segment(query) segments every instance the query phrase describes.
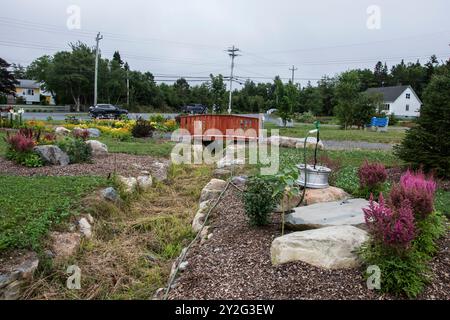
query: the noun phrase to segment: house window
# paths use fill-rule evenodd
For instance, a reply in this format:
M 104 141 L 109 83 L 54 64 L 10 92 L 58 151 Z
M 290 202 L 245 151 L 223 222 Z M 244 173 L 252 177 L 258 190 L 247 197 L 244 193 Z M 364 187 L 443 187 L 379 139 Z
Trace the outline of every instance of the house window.
M 409 105 L 407 103 L 406 107 L 406 111 L 409 111 Z
M 406 95 L 406 99 L 410 99 L 410 93 L 407 93 Z
M 28 95 L 34 95 L 34 90 L 32 89 L 28 89 L 27 92 Z
M 381 106 L 381 111 L 389 111 L 390 107 L 390 104 L 383 104 L 382 108 Z

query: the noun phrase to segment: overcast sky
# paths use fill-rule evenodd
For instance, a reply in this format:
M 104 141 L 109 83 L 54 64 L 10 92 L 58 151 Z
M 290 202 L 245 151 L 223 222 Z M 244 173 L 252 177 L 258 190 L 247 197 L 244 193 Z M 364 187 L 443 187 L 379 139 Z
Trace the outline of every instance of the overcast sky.
M 230 45 L 236 45 L 243 55 L 236 58 L 236 76 L 251 77 L 256 81 L 268 81 L 276 75 L 286 78 L 291 76 L 290 66 L 295 65 L 298 69 L 295 75 L 298 82 L 305 84 L 308 78 L 313 82 L 324 75 L 331 75 L 352 68 L 373 68 L 377 60 L 386 61 L 389 66 L 400 61 L 403 56 L 406 61 L 417 61 L 426 62 L 432 53 L 444 60 L 450 56 L 450 1 L 446 0 L 352 0 L 317 0 L 313 1 L 287 0 L 269 1 L 259 0 L 79 0 L 38 0 L 1 0 L 0 25 L 0 56 L 8 61 L 26 65 L 39 56 L 68 48 L 67 43 L 80 40 L 94 46 L 96 31 L 102 32 L 104 39 L 99 43 L 103 55 L 110 59 L 114 50 L 119 50 L 132 69 L 151 72 L 156 75 L 193 76 L 206 76 L 210 73 L 230 75 L 230 59 L 225 51 Z M 66 12 L 71 4 L 80 8 L 80 29 L 69 29 L 66 24 L 71 15 Z M 374 4 L 380 9 L 379 20 L 375 11 L 367 13 L 367 9 Z

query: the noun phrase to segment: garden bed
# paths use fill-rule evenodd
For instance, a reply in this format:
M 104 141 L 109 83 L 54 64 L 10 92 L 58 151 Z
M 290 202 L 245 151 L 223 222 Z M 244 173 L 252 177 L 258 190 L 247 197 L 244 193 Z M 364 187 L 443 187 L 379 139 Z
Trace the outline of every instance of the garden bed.
M 396 299 L 397 297 L 389 295 L 382 295 L 367 289 L 362 269 L 328 270 L 315 267 L 302 262 L 290 263 L 275 267 L 272 266 L 270 258 L 270 247 L 273 239 L 280 235 L 279 215 L 274 216 L 271 224 L 263 229 L 249 226 L 238 191 L 229 189 L 220 203 L 214 211 L 211 227 L 212 237 L 202 245 L 196 244 L 187 256 L 188 265 L 186 269 L 179 277 L 174 288 L 169 295 L 169 299 Z M 417 299 L 450 299 L 450 275 L 449 271 L 450 257 L 449 249 L 450 243 L 449 232 L 439 242 L 439 252 L 429 263 L 435 277 Z
M 118 153 L 112 153 L 100 158 L 93 158 L 91 163 L 78 163 L 65 166 L 46 166 L 34 168 L 30 168 L 19 165 L 0 156 L 0 174 L 7 175 L 32 176 L 38 175 L 53 176 L 105 176 L 114 173 L 130 176 L 138 175 L 143 170 L 148 170 L 153 175 L 157 176 L 159 174 L 160 163 L 166 163 L 169 161 L 165 159 L 154 158 L 149 156 L 142 156 Z

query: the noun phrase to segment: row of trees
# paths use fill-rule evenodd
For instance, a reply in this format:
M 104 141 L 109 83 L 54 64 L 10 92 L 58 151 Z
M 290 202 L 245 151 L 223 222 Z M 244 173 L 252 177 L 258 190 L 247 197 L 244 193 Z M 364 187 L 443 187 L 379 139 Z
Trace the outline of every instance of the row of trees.
M 324 77 L 314 86 L 310 83 L 302 88 L 291 83 L 283 83 L 279 77 L 275 77 L 274 82 L 258 83 L 248 80 L 240 88 L 233 91 L 233 112 L 262 112 L 272 108 L 278 108 L 283 118 L 288 119 L 294 113 L 310 112 L 316 115 L 330 116 L 335 115 L 342 119 L 343 126 L 358 125 L 358 121 L 349 118 L 348 114 L 370 114 L 378 99 L 360 94 L 370 87 L 397 85 L 411 85 L 420 97 L 433 75 L 450 66 L 450 61 L 440 62 L 433 56 L 423 66 L 419 62 L 406 64 L 402 61 L 389 70 L 386 64 L 378 62 L 373 71 L 369 69 L 358 69 L 346 72 L 334 77 Z M 111 60 L 99 57 L 98 90 L 98 101 L 102 103 L 110 103 L 126 106 L 127 100 L 127 92 L 126 79 L 129 78 L 129 109 L 143 111 L 152 109 L 163 110 L 178 110 L 181 106 L 191 103 L 201 103 L 211 107 L 215 105 L 219 112 L 225 110 L 228 103 L 228 97 L 223 75 L 210 75 L 210 80 L 199 85 L 192 86 L 183 77 L 172 84 L 156 84 L 152 73 L 131 70 L 127 62 L 122 60 L 119 52 L 115 52 Z M 71 45 L 71 51 L 60 51 L 51 56 L 47 55 L 40 57 L 26 67 L 12 65 L 15 78 L 28 78 L 43 82 L 46 89 L 54 94 L 58 104 L 73 104 L 78 111 L 92 104 L 93 98 L 95 51 L 84 43 L 79 42 Z

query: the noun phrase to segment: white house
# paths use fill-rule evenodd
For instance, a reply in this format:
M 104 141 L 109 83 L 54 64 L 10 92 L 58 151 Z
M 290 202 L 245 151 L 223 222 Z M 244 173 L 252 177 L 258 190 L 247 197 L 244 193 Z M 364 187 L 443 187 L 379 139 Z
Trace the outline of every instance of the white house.
M 420 116 L 420 109 L 422 105 L 422 102 L 414 91 L 411 86 L 395 86 L 387 87 L 371 88 L 367 89 L 366 93 L 377 93 L 382 95 L 383 99 L 383 106 L 381 107 L 381 111 L 389 115 L 394 114 L 399 117 L 404 118 L 414 118 Z

